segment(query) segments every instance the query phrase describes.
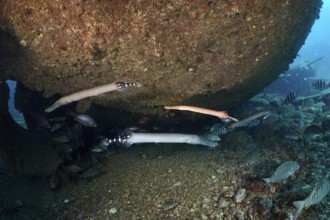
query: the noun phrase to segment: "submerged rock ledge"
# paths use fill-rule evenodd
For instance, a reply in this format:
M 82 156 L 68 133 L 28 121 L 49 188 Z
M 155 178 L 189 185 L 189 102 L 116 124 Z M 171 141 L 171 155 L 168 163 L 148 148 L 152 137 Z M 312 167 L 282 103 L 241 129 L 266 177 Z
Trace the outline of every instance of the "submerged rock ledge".
M 156 107 L 181 103 L 199 105 L 210 108 L 227 109 L 252 96 L 286 70 L 303 44 L 314 22 L 318 17 L 322 1 L 297 0 L 291 1 L 234 0 L 230 1 L 203 0 L 195 1 L 180 0 L 140 1 L 51 1 L 5 0 L 0 6 L 0 58 L 1 80 L 12 78 L 17 79 L 32 90 L 44 91 L 44 96 L 50 96 L 56 93 L 63 95 L 111 82 L 119 79 L 130 81 L 139 80 L 145 85 L 142 90 L 135 90 L 93 98 L 93 102 L 116 109 L 136 112 L 161 114 L 164 110 Z

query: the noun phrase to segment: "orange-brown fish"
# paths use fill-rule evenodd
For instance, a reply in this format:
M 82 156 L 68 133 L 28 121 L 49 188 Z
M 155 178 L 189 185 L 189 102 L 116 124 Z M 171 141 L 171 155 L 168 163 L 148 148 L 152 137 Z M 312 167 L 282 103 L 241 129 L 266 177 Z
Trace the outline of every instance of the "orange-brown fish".
M 209 109 L 199 107 L 191 106 L 187 106 L 183 105 L 181 106 L 164 106 L 165 109 L 173 110 L 177 110 L 190 111 L 199 113 L 209 115 L 215 116 L 222 119 L 226 119 L 227 118 L 237 122 L 239 120 L 228 115 L 226 111 L 217 111 Z

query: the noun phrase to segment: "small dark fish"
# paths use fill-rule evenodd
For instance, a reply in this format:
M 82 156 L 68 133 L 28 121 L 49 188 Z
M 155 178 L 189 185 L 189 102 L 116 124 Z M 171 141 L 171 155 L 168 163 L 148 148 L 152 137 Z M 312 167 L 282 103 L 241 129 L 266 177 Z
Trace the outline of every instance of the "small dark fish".
M 97 125 L 93 118 L 85 114 L 77 114 L 76 116 L 75 114 L 74 120 L 81 124 L 85 126 L 92 127 L 97 127 Z
M 58 123 L 66 121 L 68 119 L 65 117 L 56 117 L 48 119 L 50 121 L 48 122 Z
M 289 133 L 285 135 L 284 138 L 289 140 L 296 141 L 300 139 L 300 135 L 293 133 Z
M 306 128 L 303 134 L 304 139 L 309 141 L 313 141 L 322 139 L 323 135 L 322 129 L 319 126 L 315 125 L 311 125 L 307 127 Z
M 51 127 L 50 131 L 53 132 L 54 132 L 58 130 L 63 127 L 65 123 L 56 123 Z
M 297 99 L 297 93 L 293 92 L 290 92 L 290 93 L 286 95 L 284 102 L 286 104 L 287 104 L 291 103 Z
M 108 151 L 109 142 L 107 138 L 103 137 L 102 136 L 99 142 L 92 150 L 92 152 L 96 152 L 97 153 L 101 152 Z
M 72 165 L 63 166 L 63 170 L 64 168 L 67 172 L 72 173 L 77 173 L 83 171 L 83 169 L 79 166 L 74 164 L 70 164 Z
M 32 112 L 28 112 L 30 113 L 27 113 L 25 118 L 27 121 L 28 125 L 32 125 L 35 129 L 50 129 L 51 127 L 50 123 L 49 122 L 46 117 L 40 114 Z
M 330 87 L 330 83 L 326 83 L 324 80 L 320 79 L 316 80 L 312 85 L 312 88 L 318 90 L 324 90 L 329 88 Z
M 103 149 L 107 149 L 110 143 L 109 144 L 109 139 L 104 137 L 102 138 L 101 138 L 99 143 L 99 147 Z
M 64 135 L 58 135 L 60 136 L 56 136 L 52 138 L 53 141 L 61 143 L 66 143 L 70 141 L 70 138 Z

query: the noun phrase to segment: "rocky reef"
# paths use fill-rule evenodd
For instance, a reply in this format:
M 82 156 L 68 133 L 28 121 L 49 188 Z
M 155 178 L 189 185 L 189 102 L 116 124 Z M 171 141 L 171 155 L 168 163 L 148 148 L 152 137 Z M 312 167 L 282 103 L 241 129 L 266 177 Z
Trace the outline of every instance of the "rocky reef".
M 130 81 L 139 80 L 144 84 L 143 90 L 120 93 L 93 98 L 93 102 L 108 107 L 135 112 L 160 114 L 165 112 L 157 106 L 171 105 L 180 103 L 202 105 L 206 107 L 227 109 L 252 96 L 286 70 L 303 44 L 314 22 L 318 17 L 322 1 L 295 0 L 291 1 L 234 0 L 230 1 L 202 0 L 196 1 L 178 0 L 162 1 L 50 1 L 4 0 L 0 5 L 0 60 L 1 80 L 12 78 L 18 80 L 30 89 L 40 91 L 47 97 L 57 93 L 63 95 L 122 79 Z

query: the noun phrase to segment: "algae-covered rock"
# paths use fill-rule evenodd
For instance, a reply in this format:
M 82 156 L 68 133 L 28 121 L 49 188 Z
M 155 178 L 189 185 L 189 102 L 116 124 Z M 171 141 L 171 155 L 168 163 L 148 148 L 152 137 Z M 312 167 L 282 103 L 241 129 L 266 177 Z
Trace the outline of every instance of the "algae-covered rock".
M 44 91 L 44 96 L 50 96 L 56 93 L 63 95 L 122 79 L 127 81 L 140 80 L 144 85 L 143 90 L 132 90 L 121 93 L 103 95 L 92 99 L 93 102 L 114 108 L 138 112 L 163 114 L 158 106 L 184 103 L 208 107 L 226 109 L 253 95 L 288 68 L 288 64 L 292 62 L 307 36 L 319 12 L 322 1 L 281 1 L 273 0 L 269 1 L 257 0 L 206 1 L 171 0 L 149 1 L 145 0 L 139 1 L 128 0 L 124 1 L 68 1 L 4 0 L 0 5 L 0 68 L 2 72 L 1 78 L 14 77 L 33 90 Z

